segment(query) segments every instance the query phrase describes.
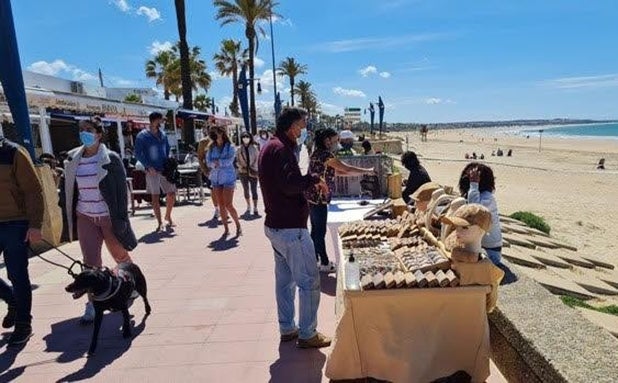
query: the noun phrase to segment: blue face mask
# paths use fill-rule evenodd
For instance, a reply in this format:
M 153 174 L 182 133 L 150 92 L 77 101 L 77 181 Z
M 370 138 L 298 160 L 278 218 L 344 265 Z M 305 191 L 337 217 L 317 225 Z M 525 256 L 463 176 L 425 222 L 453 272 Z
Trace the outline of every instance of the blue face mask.
M 87 147 L 89 147 L 93 146 L 97 142 L 95 134 L 90 132 L 84 131 L 83 131 L 79 133 L 80 140 L 83 145 Z

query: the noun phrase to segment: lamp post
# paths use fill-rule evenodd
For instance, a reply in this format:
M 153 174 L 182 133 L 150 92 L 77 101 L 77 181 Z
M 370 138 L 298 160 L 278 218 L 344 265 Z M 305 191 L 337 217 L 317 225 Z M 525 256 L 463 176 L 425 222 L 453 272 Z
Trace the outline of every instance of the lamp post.
M 542 138 L 542 134 L 544 131 L 543 129 L 539 129 L 539 152 L 541 152 Z
M 253 135 L 257 134 L 257 127 L 250 126 L 249 110 L 247 90 L 250 81 L 257 81 L 257 93 L 261 94 L 262 90 L 261 85 L 258 78 L 247 78 L 246 73 L 247 65 L 243 65 L 241 72 L 240 72 L 236 91 L 238 96 L 239 101 L 242 113 L 246 131 Z
M 274 98 L 275 122 L 278 118 L 281 110 L 281 102 L 279 93 L 277 91 L 276 70 L 275 57 L 274 38 L 272 16 L 272 5 L 271 5 L 269 18 L 270 28 L 271 49 L 272 59 L 273 84 Z

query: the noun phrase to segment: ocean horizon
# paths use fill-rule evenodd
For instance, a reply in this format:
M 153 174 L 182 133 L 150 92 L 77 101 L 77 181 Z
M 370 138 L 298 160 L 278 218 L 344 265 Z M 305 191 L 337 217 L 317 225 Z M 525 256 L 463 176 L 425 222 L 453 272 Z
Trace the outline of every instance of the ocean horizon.
M 543 135 L 549 137 L 572 138 L 589 138 L 598 139 L 602 138 L 613 139 L 618 139 L 618 122 L 613 122 L 611 123 L 598 123 L 575 125 L 567 125 L 533 128 L 527 127 L 520 130 L 517 134 L 522 135 L 539 136 L 539 129 L 543 129 Z

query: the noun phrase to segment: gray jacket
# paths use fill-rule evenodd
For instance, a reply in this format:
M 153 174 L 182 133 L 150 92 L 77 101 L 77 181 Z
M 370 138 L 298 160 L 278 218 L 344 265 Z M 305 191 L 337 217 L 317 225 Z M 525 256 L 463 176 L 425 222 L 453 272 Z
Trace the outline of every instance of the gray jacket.
M 97 173 L 100 191 L 109 211 L 113 233 L 126 250 L 133 250 L 137 245 L 137 239 L 131 227 L 128 212 L 127 178 L 123 164 L 118 154 L 107 149 L 106 145 L 100 144 L 99 149 L 99 161 Z M 61 194 L 61 204 L 66 210 L 69 240 L 75 240 L 74 230 L 76 226 L 77 185 L 76 180 L 76 171 L 83 154 L 84 145 L 69 151 L 69 158 L 65 163 L 65 180 L 61 186 L 64 190 Z

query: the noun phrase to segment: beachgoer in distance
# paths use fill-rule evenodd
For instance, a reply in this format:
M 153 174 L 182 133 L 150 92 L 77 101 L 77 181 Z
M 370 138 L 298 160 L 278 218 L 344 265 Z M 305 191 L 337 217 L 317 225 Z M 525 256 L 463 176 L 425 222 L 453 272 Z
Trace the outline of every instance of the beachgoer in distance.
M 336 158 L 334 154 L 337 150 L 338 144 L 338 134 L 333 128 L 326 128 L 315 131 L 315 143 L 316 149 L 310 158 L 309 168 L 308 170 L 309 174 L 317 174 L 325 180 L 330 190 L 334 190 L 335 186 L 335 175 L 342 175 L 359 176 L 365 174 L 373 174 L 374 168 L 361 168 L 348 165 Z M 327 227 L 328 205 L 331 199 L 331 192 L 324 193 L 317 187 L 313 187 L 306 192 L 305 196 L 309 202 L 311 227 L 311 237 L 314 244 L 316 256 L 320 264 L 320 272 L 332 272 L 336 271 L 336 265 L 330 261 L 326 251 L 325 238 Z
M 12 284 L 12 288 L 0 277 L 0 297 L 8 306 L 8 311 L 2 322 L 2 327 L 6 329 L 14 327 L 14 331 L 8 337 L 8 345 L 13 346 L 25 343 L 32 335 L 31 321 L 32 291 L 28 270 L 28 247 L 42 239 L 41 229 L 45 210 L 42 186 L 28 152 L 21 146 L 0 136 L 0 190 L 4 191 L 0 195 L 0 251 L 3 255 L 7 275 Z M 11 358 L 7 354 L 5 361 Z
M 342 130 L 339 135 L 339 141 L 340 147 L 337 153 L 338 156 L 350 156 L 358 154 L 354 151 L 353 146 L 355 138 L 354 134 L 349 130 Z
M 596 169 L 599 170 L 604 170 L 605 168 L 605 158 L 601 158 L 598 163 Z
M 103 132 L 102 126 L 93 121 L 83 120 L 79 123 L 81 146 L 69 151 L 69 159 L 65 164 L 65 178 L 61 188 L 61 205 L 66 209 L 69 241 L 74 240 L 75 228 L 85 265 L 98 268 L 103 266 L 101 251 L 104 242 L 115 263 L 132 262 L 128 252 L 137 247 L 137 240 L 131 226 L 126 203 L 119 203 L 119 201 L 127 201 L 127 181 L 124 166 L 119 156 L 101 143 Z M 89 298 L 85 311 L 80 321 L 84 324 L 93 322 L 95 315 L 94 307 Z
M 258 182 L 258 164 L 259 150 L 257 145 L 250 134 L 245 131 L 241 136 L 241 145 L 236 154 L 239 177 L 242 185 L 247 208 L 245 214 L 247 216 L 251 214 L 251 199 L 253 202 L 253 215 L 258 216 L 258 206 L 257 208 L 258 198 L 257 188 Z
M 403 166 L 409 171 L 409 175 L 402 193 L 402 197 L 406 203 L 410 203 L 412 194 L 422 185 L 432 181 L 426 170 L 420 163 L 416 154 L 411 151 L 407 151 L 402 155 L 401 160 Z
M 363 155 L 374 155 L 375 153 L 369 140 L 364 140 L 362 141 Z
M 301 131 L 306 128 L 306 111 L 301 108 L 284 108 L 277 120 L 275 135 L 261 151 L 258 163 L 259 169 L 259 179 L 266 211 L 265 226 L 265 233 L 274 250 L 276 295 L 279 329 L 282 342 L 298 339 L 297 346 L 303 348 L 314 348 L 329 347 L 331 340 L 317 331 L 317 314 L 320 298 L 320 280 L 313 242 L 307 228 L 309 209 L 304 193 L 316 185 L 319 191 L 326 195 L 329 191 L 327 183 L 316 174 L 302 175 L 295 154 L 297 141 L 301 136 Z M 294 321 L 296 285 L 299 291 L 299 327 Z
M 239 219 L 238 214 L 233 204 L 233 198 L 237 177 L 236 170 L 234 166 L 235 154 L 235 149 L 230 140 L 225 129 L 220 127 L 216 127 L 210 130 L 209 135 L 211 142 L 206 154 L 206 163 L 210 170 L 210 181 L 220 209 L 221 218 L 224 228 L 224 237 L 229 234 L 227 218 L 230 214 L 236 226 L 236 237 L 242 236 L 242 231 Z
M 468 203 L 477 203 L 486 207 L 492 213 L 492 225 L 483 238 L 482 242 L 482 246 L 493 263 L 497 265 L 501 265 L 502 235 L 498 208 L 496 200 L 494 196 L 495 188 L 495 179 L 493 171 L 489 166 L 476 162 L 471 162 L 462 171 L 459 182 L 459 189 L 462 197 L 466 198 Z
M 158 223 L 156 230 L 158 233 L 162 228 L 161 211 L 159 197 L 161 189 L 166 195 L 166 207 L 165 220 L 168 227 L 174 226 L 171 216 L 175 201 L 176 186 L 172 183 L 168 181 L 162 173 L 166 162 L 170 154 L 170 145 L 166 136 L 163 130 L 163 115 L 158 112 L 152 112 L 149 116 L 150 125 L 148 129 L 143 130 L 137 135 L 135 145 L 135 154 L 137 159 L 144 166 L 146 173 L 146 188 L 151 197 L 151 201 L 154 213 Z

